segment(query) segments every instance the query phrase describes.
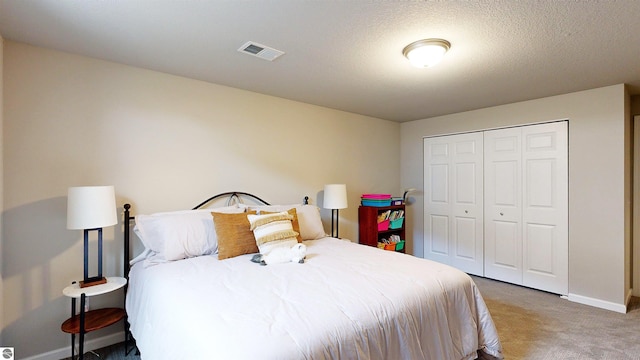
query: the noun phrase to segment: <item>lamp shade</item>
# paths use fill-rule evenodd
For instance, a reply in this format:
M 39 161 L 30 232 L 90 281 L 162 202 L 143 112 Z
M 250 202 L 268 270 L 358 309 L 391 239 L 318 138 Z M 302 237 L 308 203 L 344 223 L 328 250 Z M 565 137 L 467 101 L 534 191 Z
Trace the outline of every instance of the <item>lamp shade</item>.
M 84 187 L 69 187 L 68 192 L 67 215 L 67 229 L 93 229 L 110 226 L 117 224 L 117 217 L 114 186 L 86 186 Z
M 346 184 L 328 184 L 324 186 L 324 196 L 323 207 L 326 209 L 342 209 L 347 208 L 347 197 Z

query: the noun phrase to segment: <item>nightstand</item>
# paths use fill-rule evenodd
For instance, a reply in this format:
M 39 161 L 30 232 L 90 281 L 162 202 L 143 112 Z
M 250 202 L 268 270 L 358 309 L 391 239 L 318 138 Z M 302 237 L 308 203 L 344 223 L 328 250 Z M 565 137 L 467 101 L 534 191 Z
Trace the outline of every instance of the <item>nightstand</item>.
M 71 308 L 71 317 L 65 321 L 61 326 L 62 331 L 71 334 L 71 344 L 72 360 L 75 355 L 75 335 L 79 333 L 79 359 L 84 359 L 84 337 L 86 333 L 110 326 L 125 318 L 126 314 L 124 308 L 105 308 L 93 310 L 85 312 L 86 298 L 100 295 L 112 292 L 122 288 L 126 285 L 127 281 L 124 277 L 107 277 L 107 282 L 104 284 L 81 288 L 77 282 L 63 289 L 63 294 L 72 299 Z M 76 316 L 76 300 L 80 297 L 80 312 Z M 127 340 L 125 323 L 125 341 Z

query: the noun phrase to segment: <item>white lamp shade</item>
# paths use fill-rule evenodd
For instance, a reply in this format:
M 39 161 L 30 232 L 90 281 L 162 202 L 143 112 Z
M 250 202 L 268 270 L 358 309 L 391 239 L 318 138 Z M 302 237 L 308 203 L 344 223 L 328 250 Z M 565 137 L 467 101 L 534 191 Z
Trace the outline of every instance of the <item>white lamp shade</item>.
M 117 216 L 114 186 L 87 186 L 85 187 L 72 187 L 68 189 L 67 218 L 67 229 L 93 229 L 110 226 L 117 224 Z
M 347 197 L 346 184 L 327 184 L 324 188 L 324 196 L 323 207 L 326 209 L 343 209 L 347 208 Z

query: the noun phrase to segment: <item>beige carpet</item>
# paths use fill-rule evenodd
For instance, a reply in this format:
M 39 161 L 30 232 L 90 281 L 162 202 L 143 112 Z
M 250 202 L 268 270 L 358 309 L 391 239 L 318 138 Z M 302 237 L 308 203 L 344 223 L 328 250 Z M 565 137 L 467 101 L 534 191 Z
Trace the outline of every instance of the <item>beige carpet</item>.
M 557 295 L 508 284 L 483 278 L 474 277 L 496 324 L 503 347 L 505 358 L 510 360 L 527 359 L 544 360 L 577 359 L 584 360 L 593 359 L 602 360 L 606 359 L 617 360 L 640 359 L 640 299 L 633 298 L 627 315 L 574 303 L 561 298 Z

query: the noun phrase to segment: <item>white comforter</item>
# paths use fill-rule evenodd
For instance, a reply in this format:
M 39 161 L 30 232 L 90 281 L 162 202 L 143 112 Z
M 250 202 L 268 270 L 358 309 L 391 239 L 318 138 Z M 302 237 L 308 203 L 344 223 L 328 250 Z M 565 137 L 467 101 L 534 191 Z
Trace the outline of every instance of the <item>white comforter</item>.
M 132 332 L 144 360 L 181 359 L 411 359 L 476 359 L 476 350 L 481 349 L 492 355 L 501 357 L 501 347 L 492 319 L 478 290 L 469 276 L 448 266 L 411 256 L 378 249 L 332 238 L 304 242 L 308 247 L 307 261 L 303 264 L 292 263 L 262 266 L 249 261 L 251 254 L 219 261 L 215 256 L 203 256 L 144 268 L 140 262 L 132 267 L 126 305 Z

